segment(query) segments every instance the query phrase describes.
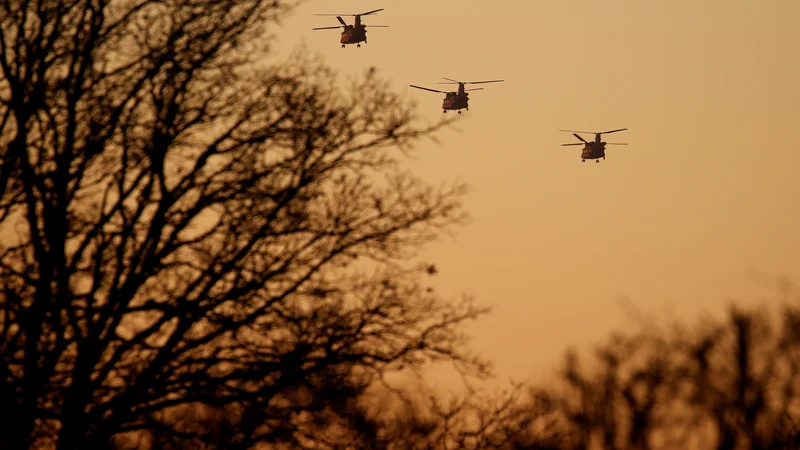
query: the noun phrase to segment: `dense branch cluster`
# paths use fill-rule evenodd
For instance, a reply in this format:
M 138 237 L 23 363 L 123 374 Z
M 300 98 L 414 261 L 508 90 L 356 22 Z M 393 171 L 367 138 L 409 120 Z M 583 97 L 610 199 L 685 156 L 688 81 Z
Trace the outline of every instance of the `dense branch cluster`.
M 25 2 L 5 1 L 0 6 L 0 101 L 2 157 L 0 179 L 2 231 L 0 318 L 2 438 L 17 448 L 50 443 L 66 449 L 104 446 L 117 434 L 167 428 L 169 412 L 190 405 L 247 408 L 236 438 L 242 447 L 259 442 L 294 442 L 303 411 L 317 411 L 336 386 L 365 386 L 380 373 L 420 365 L 430 358 L 456 359 L 475 374 L 485 374 L 486 364 L 465 351 L 456 325 L 486 311 L 470 304 L 448 304 L 424 289 L 418 278 L 423 268 L 401 266 L 414 250 L 465 219 L 459 200 L 464 186 L 435 189 L 399 169 L 398 158 L 416 139 L 437 129 L 414 126 L 413 112 L 370 71 L 343 92 L 325 66 L 299 54 L 287 63 L 263 66 L 264 29 L 292 7 L 275 0 L 50 0 Z

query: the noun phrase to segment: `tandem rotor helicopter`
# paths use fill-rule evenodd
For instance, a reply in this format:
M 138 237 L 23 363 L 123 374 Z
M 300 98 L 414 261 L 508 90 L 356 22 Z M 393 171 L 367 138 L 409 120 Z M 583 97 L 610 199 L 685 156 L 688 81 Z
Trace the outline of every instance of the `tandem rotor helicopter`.
M 627 130 L 626 128 L 602 132 L 589 132 L 569 130 L 558 130 L 564 132 L 572 132 L 574 136 L 582 142 L 578 143 L 561 144 L 565 146 L 584 145 L 581 155 L 582 163 L 587 159 L 595 159 L 597 164 L 600 162 L 599 158 L 605 159 L 605 145 L 627 145 L 627 143 L 621 143 L 601 142 L 601 135 Z M 591 134 L 595 134 L 595 138 L 593 142 L 587 141 L 578 134 L 576 133 Z
M 450 81 L 446 82 L 440 82 L 437 84 L 458 84 L 458 88 L 456 92 L 451 92 L 436 90 L 414 85 L 408 85 L 411 87 L 423 90 L 445 94 L 442 105 L 443 113 L 445 113 L 449 110 L 455 110 L 461 115 L 461 109 L 469 110 L 469 95 L 467 91 L 483 90 L 483 88 L 464 89 L 466 84 L 476 84 L 502 82 L 505 80 L 474 81 L 470 82 L 462 82 L 443 77 L 443 79 Z
M 321 16 L 336 16 L 337 20 L 341 23 L 341 26 L 324 27 L 312 28 L 312 30 L 319 30 L 343 28 L 340 39 L 341 47 L 344 48 L 348 44 L 356 44 L 357 47 L 361 47 L 361 42 L 367 43 L 366 30 L 367 27 L 389 27 L 384 25 L 363 25 L 361 22 L 361 16 L 373 14 L 385 9 L 379 9 L 359 14 L 313 14 Z M 355 16 L 354 25 L 348 25 L 342 18 L 342 16 Z

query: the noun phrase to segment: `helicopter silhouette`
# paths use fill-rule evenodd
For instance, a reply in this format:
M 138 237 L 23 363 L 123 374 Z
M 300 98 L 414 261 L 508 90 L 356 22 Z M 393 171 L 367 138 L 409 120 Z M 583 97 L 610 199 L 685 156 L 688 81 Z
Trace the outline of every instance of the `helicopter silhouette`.
M 582 142 L 578 143 L 561 144 L 565 146 L 584 145 L 581 155 L 582 163 L 587 159 L 595 159 L 598 164 L 600 158 L 605 159 L 605 145 L 627 145 L 627 143 L 619 143 L 601 142 L 601 135 L 627 130 L 626 128 L 603 132 L 589 132 L 570 130 L 558 130 L 565 132 L 572 132 L 574 136 Z M 590 134 L 595 134 L 595 140 L 590 142 L 584 139 L 577 133 Z
M 414 85 L 408 85 L 411 87 L 423 90 L 445 94 L 442 105 L 443 113 L 445 113 L 449 110 L 455 110 L 461 115 L 461 109 L 469 110 L 469 95 L 467 91 L 483 90 L 483 88 L 464 89 L 466 84 L 479 84 L 486 83 L 503 82 L 503 80 L 475 81 L 471 82 L 463 82 L 442 77 L 449 82 L 440 82 L 437 84 L 458 84 L 458 88 L 456 92 L 450 92 L 437 90 Z
M 361 47 L 361 42 L 367 43 L 366 30 L 367 27 L 389 27 L 382 25 L 372 25 L 368 26 L 361 23 L 361 16 L 373 14 L 385 9 L 379 9 L 359 14 L 313 14 L 321 16 L 336 16 L 337 20 L 341 23 L 341 26 L 324 27 L 312 28 L 312 30 L 319 30 L 343 28 L 340 39 L 341 47 L 344 48 L 348 44 L 356 44 L 357 47 Z M 355 20 L 354 25 L 348 25 L 342 18 L 342 16 L 354 16 Z

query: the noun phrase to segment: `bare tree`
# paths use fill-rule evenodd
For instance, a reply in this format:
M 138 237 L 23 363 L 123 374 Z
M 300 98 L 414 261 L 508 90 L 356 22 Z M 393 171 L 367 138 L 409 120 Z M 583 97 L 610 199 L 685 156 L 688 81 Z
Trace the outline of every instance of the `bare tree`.
M 474 390 L 444 399 L 421 381 L 400 387 L 388 385 L 384 379 L 379 383 L 358 383 L 355 379 L 345 380 L 335 376 L 319 378 L 312 393 L 322 395 L 325 401 L 316 409 L 303 409 L 303 421 L 284 420 L 285 410 L 249 411 L 242 403 L 217 407 L 182 407 L 180 414 L 171 414 L 167 424 L 160 420 L 145 441 L 141 435 L 123 436 L 115 442 L 117 450 L 147 447 L 168 450 L 191 448 L 217 449 L 246 448 L 254 443 L 242 438 L 251 434 L 245 430 L 253 422 L 266 429 L 265 423 L 281 423 L 295 428 L 289 429 L 272 428 L 273 433 L 294 433 L 295 439 L 280 448 L 301 448 L 335 450 L 391 450 L 410 449 L 421 450 L 464 449 L 474 450 L 557 449 L 561 439 L 557 432 L 553 405 L 546 396 L 525 389 L 523 384 L 512 384 L 513 388 L 500 393 L 490 393 Z
M 277 0 L 5 0 L 0 3 L 0 144 L 3 148 L 0 171 L 0 278 L 0 445 L 15 448 L 51 446 L 61 449 L 103 448 L 125 436 L 128 442 L 154 442 L 155 435 L 177 439 L 222 439 L 240 449 L 266 442 L 296 444 L 315 439 L 312 429 L 338 385 L 341 396 L 355 395 L 383 373 L 423 364 L 430 358 L 458 360 L 465 372 L 487 374 L 487 364 L 465 350 L 457 325 L 487 311 L 468 302 L 448 303 L 426 289 L 420 277 L 427 267 L 408 263 L 417 248 L 463 222 L 462 186 L 434 189 L 400 169 L 398 162 L 415 141 L 441 126 L 417 126 L 412 107 L 401 102 L 371 70 L 343 91 L 325 65 L 299 55 L 284 64 L 266 62 L 266 27 L 277 22 L 293 5 Z M 236 431 L 182 428 L 176 419 L 191 413 L 224 412 Z
M 598 348 L 595 354 L 594 365 L 587 367 L 581 365 L 577 352 L 569 351 L 561 375 L 563 383 L 562 391 L 552 393 L 557 398 L 565 430 L 562 448 L 581 449 L 597 448 L 610 449 L 650 449 L 648 442 L 649 433 L 663 424 L 665 420 L 660 406 L 670 404 L 672 386 L 666 382 L 672 367 L 672 355 L 661 336 L 643 333 L 627 335 L 616 334 L 609 343 Z
M 704 426 L 713 431 L 709 439 L 717 450 L 730 450 L 742 448 L 758 450 L 800 448 L 800 354 L 800 335 L 797 334 L 800 312 L 796 306 L 784 307 L 777 316 L 766 309 L 734 307 L 730 308 L 727 320 L 720 323 L 713 323 L 696 333 L 684 333 L 690 337 L 678 341 L 686 356 L 686 363 L 682 368 L 679 380 L 684 386 L 685 400 L 693 412 L 694 433 L 699 434 Z
M 340 416 L 348 419 L 352 425 L 344 428 L 351 430 L 350 439 L 343 442 L 348 449 L 398 450 L 402 449 L 433 450 L 463 449 L 468 450 L 494 450 L 509 449 L 524 442 L 532 448 L 553 448 L 546 445 L 557 441 L 555 436 L 553 406 L 548 397 L 528 389 L 522 383 L 512 383 L 511 388 L 498 393 L 490 393 L 470 385 L 465 393 L 455 394 L 445 397 L 429 389 L 421 381 L 402 388 L 387 385 L 382 395 L 374 394 L 363 397 L 362 402 L 349 404 Z
M 598 348 L 593 368 L 582 366 L 575 352 L 569 352 L 562 374 L 563 390 L 550 392 L 558 399 L 563 439 L 561 449 L 630 449 L 715 448 L 719 450 L 747 449 L 758 450 L 800 448 L 800 336 L 797 332 L 800 314 L 796 305 L 789 305 L 773 315 L 766 310 L 732 307 L 724 321 L 708 320 L 693 326 L 678 324 L 663 332 L 649 327 L 641 331 L 617 334 L 607 343 Z

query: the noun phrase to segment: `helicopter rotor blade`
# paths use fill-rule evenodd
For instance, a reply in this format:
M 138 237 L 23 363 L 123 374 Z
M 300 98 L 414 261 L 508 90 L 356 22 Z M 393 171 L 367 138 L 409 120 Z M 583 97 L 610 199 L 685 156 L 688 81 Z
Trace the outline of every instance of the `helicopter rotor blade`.
M 330 27 L 324 27 L 312 28 L 312 30 L 320 30 L 331 29 L 335 29 L 344 28 L 341 26 L 332 26 Z
M 577 133 L 590 134 L 596 134 L 594 135 L 601 134 L 606 134 L 627 130 L 627 128 L 621 128 L 623 129 L 619 129 L 608 131 L 602 132 L 598 132 L 590 131 L 592 132 L 587 131 L 567 130 L 560 130 L 558 131 L 567 132 Z
M 596 134 L 598 133 L 592 132 L 581 131 L 573 130 L 560 130 L 558 131 L 567 132 L 575 133 L 592 134 Z
M 363 16 L 372 14 L 385 10 L 382 8 L 380 9 L 378 9 L 359 14 L 357 15 Z
M 560 144 L 563 146 L 572 146 L 585 145 L 582 143 L 569 143 L 565 144 Z
M 462 82 L 465 84 L 480 84 L 487 83 L 504 82 L 504 80 L 491 80 L 487 81 L 478 81 Z
M 499 82 L 503 82 L 506 80 L 499 80 L 477 81 L 473 81 L 463 82 L 444 77 L 441 77 L 444 79 L 450 81 L 450 83 L 442 82 L 437 83 L 440 84 L 475 84 L 490 83 Z
M 465 93 L 467 91 L 471 91 L 484 90 L 484 88 L 473 88 L 471 89 L 465 89 Z
M 413 85 L 408 85 L 411 87 L 415 88 L 429 91 L 439 93 L 448 93 L 445 91 L 443 91 L 431 89 L 419 86 Z
M 616 132 L 621 131 L 627 130 L 627 128 L 621 128 L 623 129 L 619 129 L 608 131 L 597 133 L 595 134 L 608 134 Z
M 346 16 L 350 17 L 363 16 L 373 14 L 384 10 L 383 8 L 363 13 L 353 14 L 330 13 L 316 13 L 312 15 L 325 16 Z
M 343 20 L 341 16 L 348 16 L 344 14 L 315 14 L 313 15 L 324 16 L 336 16 L 337 20 L 341 23 L 341 25 L 346 27 L 347 25 L 347 23 Z
M 587 141 L 579 135 L 577 133 L 573 133 L 574 136 L 578 139 L 584 143 L 587 143 Z M 577 143 L 576 145 L 578 145 Z

